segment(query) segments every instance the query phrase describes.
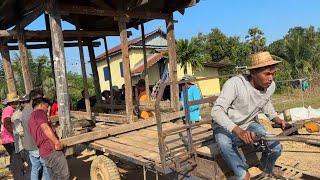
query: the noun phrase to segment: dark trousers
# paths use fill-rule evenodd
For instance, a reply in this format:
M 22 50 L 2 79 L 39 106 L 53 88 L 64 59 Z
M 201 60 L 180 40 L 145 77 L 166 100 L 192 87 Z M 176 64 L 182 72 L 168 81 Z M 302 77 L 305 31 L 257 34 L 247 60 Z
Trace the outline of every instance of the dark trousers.
M 44 158 L 45 164 L 47 167 L 49 174 L 52 179 L 53 180 L 69 180 L 70 176 L 69 170 L 66 158 L 62 151 L 54 151 L 48 156 Z
M 28 156 L 28 152 L 24 150 L 23 150 L 18 153 L 14 153 L 13 156 L 12 166 L 13 168 L 13 176 L 15 180 L 30 180 L 31 174 L 31 163 Z
M 14 143 L 9 143 L 7 144 L 3 144 L 10 157 L 10 162 L 9 169 L 13 175 L 14 179 L 17 180 L 29 180 L 30 178 L 30 168 L 31 164 L 28 156 L 28 152 L 24 150 L 20 151 L 19 153 L 15 153 Z
M 10 143 L 6 144 L 2 144 L 6 150 L 10 157 L 10 162 L 9 169 L 12 173 L 13 167 L 12 167 L 14 156 L 14 149 L 15 151 L 14 147 L 14 143 Z

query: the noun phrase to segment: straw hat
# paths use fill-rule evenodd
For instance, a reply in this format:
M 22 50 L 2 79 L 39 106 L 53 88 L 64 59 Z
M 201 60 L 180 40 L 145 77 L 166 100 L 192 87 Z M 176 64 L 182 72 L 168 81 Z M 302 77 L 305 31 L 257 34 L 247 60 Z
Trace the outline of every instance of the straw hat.
M 247 69 L 250 70 L 250 69 L 254 69 L 268 66 L 277 64 L 281 62 L 282 61 L 277 61 L 273 59 L 270 53 L 266 51 L 267 52 L 259 52 L 252 55 L 251 54 L 250 60 L 251 60 L 250 64 Z
M 16 93 L 8 93 L 7 96 L 7 103 L 19 101 L 19 98 Z
M 196 79 L 194 76 L 186 74 L 186 75 L 183 76 L 181 80 L 182 81 L 189 81 L 189 80 L 191 81 L 187 83 L 194 84 L 196 83 L 194 82 Z

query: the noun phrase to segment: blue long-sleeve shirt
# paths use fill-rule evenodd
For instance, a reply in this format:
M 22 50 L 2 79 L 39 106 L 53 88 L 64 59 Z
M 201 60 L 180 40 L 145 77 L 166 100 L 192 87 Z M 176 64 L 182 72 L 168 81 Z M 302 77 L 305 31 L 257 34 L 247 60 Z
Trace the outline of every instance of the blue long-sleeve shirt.
M 202 96 L 200 91 L 198 87 L 194 85 L 192 85 L 188 88 L 187 93 L 188 91 L 188 101 L 191 101 L 198 100 L 202 99 Z M 190 117 L 190 121 L 192 121 L 192 122 L 201 120 L 200 109 L 200 105 L 193 105 L 189 107 Z M 183 108 L 182 106 L 183 110 L 185 105 L 184 102 L 184 94 L 182 91 L 180 94 L 180 102 L 182 102 Z

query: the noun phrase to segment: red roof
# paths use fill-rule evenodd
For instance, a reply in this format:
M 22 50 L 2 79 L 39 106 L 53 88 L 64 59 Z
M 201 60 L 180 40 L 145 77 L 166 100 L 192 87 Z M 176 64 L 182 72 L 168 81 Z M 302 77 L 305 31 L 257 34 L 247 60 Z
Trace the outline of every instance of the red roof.
M 147 62 L 147 66 L 148 68 L 152 66 L 164 57 L 161 53 L 156 53 L 158 54 L 155 54 L 148 59 Z M 133 70 L 132 71 L 131 70 L 132 74 L 142 73 L 144 70 L 144 63 L 143 63 L 137 67 Z
M 108 54 L 109 56 L 121 50 L 121 44 L 118 45 L 114 47 L 109 50 L 108 49 Z M 140 43 L 138 42 L 142 41 L 142 36 L 135 38 L 129 41 L 128 42 L 128 47 L 135 44 Z M 163 33 L 164 33 L 160 28 L 158 29 L 146 34 L 145 35 L 146 38 L 158 32 Z M 101 54 L 96 57 L 96 61 L 99 61 L 105 59 L 106 53 L 103 53 Z

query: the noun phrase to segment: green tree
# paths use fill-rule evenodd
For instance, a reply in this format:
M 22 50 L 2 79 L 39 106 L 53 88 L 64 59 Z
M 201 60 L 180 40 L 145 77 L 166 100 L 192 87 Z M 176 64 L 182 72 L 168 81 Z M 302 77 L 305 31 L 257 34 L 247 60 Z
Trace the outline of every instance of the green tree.
M 269 49 L 272 53 L 285 61 L 289 63 L 290 69 L 290 77 L 295 78 L 308 77 L 314 73 L 318 73 L 320 65 L 319 60 L 320 62 L 320 36 L 319 31 L 316 31 L 314 27 L 311 26 L 307 28 L 297 27 L 291 28 L 283 39 L 276 41 L 269 45 Z
M 184 69 L 184 73 L 187 74 L 187 68 L 189 64 L 192 68 L 198 69 L 196 68 L 202 68 L 204 63 L 208 60 L 208 56 L 207 55 L 203 49 L 203 45 L 201 41 L 201 40 L 196 37 L 195 37 L 190 40 L 185 39 L 181 39 L 177 41 L 177 62 L 180 63 L 181 67 Z
M 247 43 L 250 44 L 253 53 L 254 53 L 258 52 L 263 51 L 266 49 L 266 39 L 262 30 L 257 27 L 253 27 L 255 28 L 251 28 L 248 30 L 248 34 L 245 38 Z

